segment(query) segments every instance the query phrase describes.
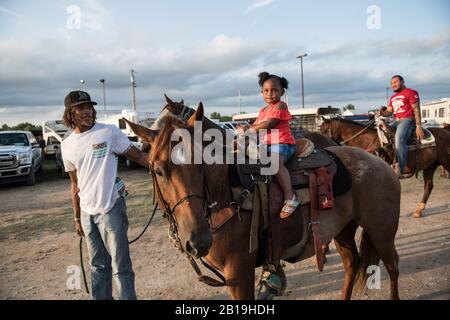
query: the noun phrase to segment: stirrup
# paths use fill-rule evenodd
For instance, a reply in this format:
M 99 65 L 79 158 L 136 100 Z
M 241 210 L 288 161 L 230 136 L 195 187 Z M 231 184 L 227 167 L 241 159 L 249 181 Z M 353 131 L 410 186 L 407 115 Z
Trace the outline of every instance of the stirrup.
M 280 213 L 280 218 L 284 219 L 290 216 L 297 208 L 300 204 L 295 194 L 294 195 L 292 199 L 293 200 L 285 200 L 284 203 L 283 207 Z

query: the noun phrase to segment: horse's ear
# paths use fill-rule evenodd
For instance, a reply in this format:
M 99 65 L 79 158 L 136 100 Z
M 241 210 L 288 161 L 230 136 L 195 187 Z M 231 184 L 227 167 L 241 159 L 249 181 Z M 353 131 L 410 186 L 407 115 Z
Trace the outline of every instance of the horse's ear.
M 201 101 L 195 113 L 189 118 L 187 123 L 189 127 L 194 127 L 195 122 L 198 121 L 203 121 L 204 117 L 204 108 L 202 103 Z
M 129 126 L 136 135 L 137 135 L 144 141 L 151 144 L 154 140 L 158 132 L 134 123 L 127 120 L 128 119 L 122 118 Z
M 181 105 L 184 105 L 184 100 L 183 98 L 180 102 Z
M 168 105 L 172 106 L 176 104 L 165 94 L 164 95 L 165 99 Z
M 183 104 L 184 103 L 178 104 L 173 101 L 165 94 L 164 94 L 167 104 L 167 109 L 174 115 L 178 115 L 182 112 L 182 108 Z

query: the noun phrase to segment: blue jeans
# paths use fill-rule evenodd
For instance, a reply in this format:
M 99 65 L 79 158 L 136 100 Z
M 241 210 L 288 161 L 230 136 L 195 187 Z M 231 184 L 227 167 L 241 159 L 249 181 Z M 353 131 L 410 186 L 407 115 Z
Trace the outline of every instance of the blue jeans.
M 408 152 L 408 148 L 407 141 L 410 136 L 415 128 L 415 118 L 410 119 L 396 120 L 393 126 L 397 128 L 395 138 L 395 143 L 398 165 L 399 163 L 400 173 L 403 174 L 405 168 L 407 163 Z
M 267 150 L 272 153 L 277 153 L 283 155 L 285 159 L 285 163 L 292 157 L 295 152 L 295 145 L 285 144 L 272 144 L 274 145 L 269 145 L 267 146 Z
M 136 298 L 134 279 L 135 278 L 130 257 L 128 240 L 127 236 L 128 220 L 125 201 L 121 196 L 116 202 L 114 206 L 108 213 L 92 215 L 82 212 L 81 217 L 81 223 L 86 239 L 89 256 L 92 275 L 92 294 L 94 300 L 108 300 L 112 299 L 112 278 L 114 277 L 117 286 L 118 296 L 119 300 L 135 300 Z

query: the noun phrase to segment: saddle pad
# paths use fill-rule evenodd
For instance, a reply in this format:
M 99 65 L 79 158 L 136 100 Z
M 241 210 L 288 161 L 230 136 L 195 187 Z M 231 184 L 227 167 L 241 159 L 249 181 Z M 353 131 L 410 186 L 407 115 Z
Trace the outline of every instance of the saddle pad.
M 352 185 L 352 182 L 351 177 L 348 171 L 339 158 L 330 151 L 326 149 L 325 149 L 328 154 L 332 157 L 337 167 L 336 173 L 333 179 L 333 193 L 334 197 L 347 193 L 350 189 Z

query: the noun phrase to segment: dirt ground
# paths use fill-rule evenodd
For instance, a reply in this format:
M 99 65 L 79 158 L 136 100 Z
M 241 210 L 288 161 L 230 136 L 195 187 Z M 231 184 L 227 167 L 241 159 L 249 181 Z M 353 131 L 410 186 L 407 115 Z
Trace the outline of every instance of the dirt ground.
M 82 285 L 79 289 L 69 289 L 67 283 L 71 266 L 79 266 L 78 238 L 74 231 L 69 191 L 69 181 L 58 178 L 52 161 L 47 161 L 44 172 L 38 179 L 38 183 L 32 187 L 17 185 L 0 186 L 0 299 L 89 299 Z M 413 219 L 411 215 L 422 195 L 423 184 L 421 178 L 402 181 L 402 202 L 400 223 L 396 243 L 400 258 L 400 298 L 405 299 L 450 299 L 450 179 L 440 178 L 437 171 L 435 179 L 435 186 L 423 219 Z M 158 212 L 153 223 L 141 240 L 131 246 L 131 252 L 134 270 L 136 274 L 136 291 L 139 299 L 229 299 L 225 288 L 212 288 L 198 282 L 195 274 L 187 260 L 169 243 L 166 223 Z M 288 289 L 282 299 L 338 299 L 343 279 L 343 270 L 340 258 L 333 244 L 323 273 L 318 272 L 313 258 L 296 264 L 287 264 Z M 145 224 L 152 208 L 150 178 L 144 169 L 131 169 L 121 168 L 120 173 L 130 194 L 127 198 L 128 213 L 130 222 L 129 238 L 134 238 Z M 389 284 L 387 272 L 382 268 L 381 290 L 370 290 L 364 294 L 353 295 L 355 299 L 385 299 L 389 297 Z M 85 264 L 87 260 L 85 251 Z

